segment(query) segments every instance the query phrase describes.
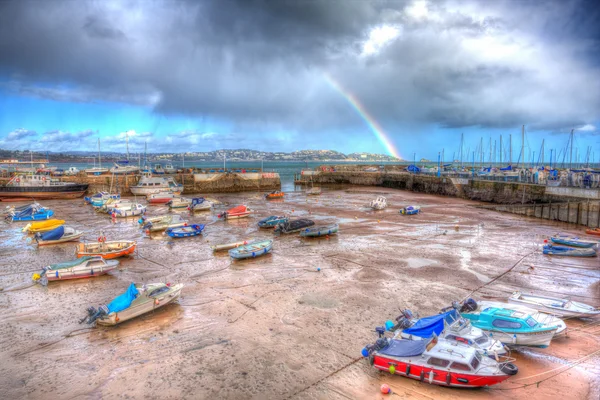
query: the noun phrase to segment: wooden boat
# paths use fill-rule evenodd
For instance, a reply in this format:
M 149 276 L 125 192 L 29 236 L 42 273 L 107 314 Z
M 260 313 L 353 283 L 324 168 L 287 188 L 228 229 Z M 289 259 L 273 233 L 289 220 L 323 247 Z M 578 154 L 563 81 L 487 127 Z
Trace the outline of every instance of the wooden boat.
M 156 217 L 148 218 L 142 218 L 141 220 L 143 224 L 143 229 L 153 232 L 159 231 L 171 228 L 175 228 L 185 226 L 189 223 L 180 216 L 181 215 L 175 214 L 165 215 Z
M 400 209 L 399 213 L 403 215 L 414 215 L 420 213 L 420 206 L 407 206 L 407 207 Z
M 151 204 L 165 204 L 174 199 L 176 196 L 173 192 L 169 191 L 159 191 L 161 192 L 151 193 L 146 195 L 146 197 L 147 201 Z
M 512 303 L 526 306 L 542 312 L 553 314 L 565 318 L 580 318 L 600 315 L 600 309 L 583 303 L 571 301 L 571 300 L 552 297 L 537 296 L 531 295 L 525 295 L 517 291 L 512 294 L 507 300 Z
M 294 220 L 289 220 L 288 222 L 280 224 L 275 228 L 275 232 L 287 234 L 301 231 L 302 230 L 314 225 L 314 221 L 307 219 L 298 219 Z
M 64 224 L 66 222 L 63 220 L 52 219 L 52 220 L 43 221 L 30 223 L 25 226 L 22 230 L 22 232 L 28 232 L 32 233 L 45 232 L 50 231 Z
M 214 252 L 228 250 L 244 245 L 248 244 L 248 241 L 240 241 L 236 242 L 228 243 L 217 245 L 212 245 L 211 248 Z
M 320 195 L 321 193 L 321 188 L 319 187 L 313 187 L 311 188 L 306 190 L 306 195 Z
M 212 206 L 211 202 L 201 197 L 202 198 L 192 198 L 192 201 L 189 207 L 189 210 L 193 212 L 200 211 L 206 211 L 210 210 Z
M 104 306 L 100 306 L 97 311 L 94 307 L 89 307 L 87 311 L 88 315 L 79 322 L 81 323 L 85 322 L 92 325 L 95 321 L 98 325 L 113 326 L 154 310 L 178 300 L 184 284 L 157 283 L 143 284 L 136 284 L 132 283 L 124 294 L 117 297 L 109 304 Z
M 265 195 L 265 199 L 269 200 L 276 199 L 280 199 L 284 197 L 284 192 L 278 191 L 274 191 Z
M 94 277 L 103 275 L 117 268 L 119 264 L 119 260 L 106 260 L 99 256 L 89 256 L 74 260 L 50 265 L 42 269 L 41 273 L 37 273 L 33 275 L 32 279 L 37 282 L 46 285 L 48 281 L 53 281 Z
M 133 254 L 136 248 L 136 241 L 105 241 L 105 238 L 101 237 L 99 242 L 81 243 L 77 246 L 76 255 L 79 258 L 87 256 L 101 256 L 106 259 L 113 259 Z
M 596 228 L 592 229 L 587 229 L 585 230 L 586 234 L 594 235 L 599 236 L 600 236 L 600 228 Z
M 224 220 L 244 218 L 249 216 L 251 214 L 252 210 L 251 210 L 244 205 L 240 205 L 240 206 L 235 207 L 228 210 L 218 215 L 218 218 Z
M 111 215 L 115 217 L 122 218 L 137 216 L 142 215 L 146 212 L 146 207 L 141 204 L 137 203 L 127 207 L 121 207 L 112 209 Z
M 261 228 L 273 228 L 281 223 L 283 223 L 288 222 L 289 218 L 284 216 L 270 216 L 265 218 L 258 221 L 258 226 Z
M 38 246 L 43 246 L 62 243 L 70 241 L 78 240 L 83 235 L 83 231 L 78 231 L 73 228 L 62 225 L 52 230 L 44 233 L 36 233 L 34 238 Z
M 593 257 L 597 256 L 596 250 L 592 248 L 575 248 L 562 246 L 548 245 L 544 245 L 543 250 L 543 254 L 548 255 L 568 256 L 581 257 Z
M 387 206 L 387 199 L 383 196 L 379 196 L 368 205 L 375 210 L 382 210 L 386 208 Z
M 488 387 L 502 382 L 518 372 L 518 368 L 512 363 L 513 359 L 506 357 L 499 357 L 500 362 L 493 358 L 483 356 L 479 350 L 464 344 L 437 339 L 415 341 L 383 338 L 385 327 L 378 327 L 379 339 L 373 344 L 365 347 L 362 353 L 376 369 L 437 385 L 443 386 L 465 388 Z
M 35 174 L 31 175 L 16 175 L 7 182 L 5 186 L 0 186 L 0 200 L 9 199 L 71 199 L 83 196 L 89 185 L 70 182 L 62 182 L 47 175 L 43 174 Z
M 240 259 L 253 258 L 264 255 L 268 253 L 272 250 L 273 244 L 272 238 L 267 240 L 257 241 L 253 242 L 243 245 L 237 247 L 229 250 L 229 256 L 235 259 Z
M 175 197 L 167 203 L 166 203 L 169 207 L 171 209 L 175 209 L 188 208 L 192 202 L 191 199 L 183 197 Z
M 187 226 L 174 228 L 170 228 L 166 230 L 166 234 L 171 237 L 176 238 L 182 238 L 196 236 L 201 234 L 205 226 L 206 225 L 200 224 L 194 224 Z
M 331 224 L 324 226 L 315 226 L 304 229 L 300 231 L 300 237 L 317 237 L 329 235 L 337 234 L 339 229 L 339 224 Z
M 591 248 L 599 244 L 597 241 L 589 241 L 583 240 L 578 237 L 572 237 L 566 236 L 558 235 L 550 238 L 551 242 L 556 244 L 582 248 Z

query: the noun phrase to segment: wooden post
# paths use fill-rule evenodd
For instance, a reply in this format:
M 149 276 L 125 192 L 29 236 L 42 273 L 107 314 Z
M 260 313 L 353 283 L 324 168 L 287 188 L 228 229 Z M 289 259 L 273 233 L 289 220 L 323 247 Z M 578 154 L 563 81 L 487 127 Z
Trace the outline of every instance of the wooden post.
M 580 210 L 581 202 L 578 202 L 577 209 L 577 215 L 576 224 L 579 224 L 580 218 Z
M 552 216 L 552 204 L 551 199 L 549 203 L 548 220 L 551 220 Z
M 589 226 L 590 209 L 590 201 L 588 198 L 587 207 L 587 217 L 586 226 L 590 227 Z
M 597 228 L 600 227 L 600 202 L 598 203 L 597 212 L 597 224 L 596 226 Z
M 568 201 L 567 204 L 567 222 L 570 223 L 570 201 Z

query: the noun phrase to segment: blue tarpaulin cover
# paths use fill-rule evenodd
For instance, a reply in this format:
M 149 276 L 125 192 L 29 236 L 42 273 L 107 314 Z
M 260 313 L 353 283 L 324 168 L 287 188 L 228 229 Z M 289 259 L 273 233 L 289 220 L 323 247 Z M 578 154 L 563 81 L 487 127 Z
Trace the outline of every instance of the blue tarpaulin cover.
M 61 226 L 57 228 L 47 232 L 40 235 L 41 240 L 47 241 L 50 240 L 57 240 L 61 238 L 64 234 L 64 226 Z
M 445 320 L 451 323 L 459 318 L 455 309 L 445 313 L 420 319 L 410 328 L 404 330 L 403 333 L 419 337 L 426 338 L 431 337 L 434 332 L 437 336 L 444 330 L 444 322 Z
M 504 168 L 500 168 L 501 171 L 511 171 L 512 169 L 512 165 L 510 165 Z
M 118 312 L 126 309 L 130 306 L 132 302 L 136 297 L 139 292 L 138 291 L 134 283 L 131 283 L 126 292 L 120 295 L 113 300 L 107 307 L 109 310 L 109 312 Z
M 411 340 L 390 340 L 390 344 L 378 352 L 379 354 L 383 355 L 399 357 L 408 357 L 421 355 L 425 351 L 428 341 L 422 340 L 415 341 Z
M 407 168 L 408 171 L 411 172 L 420 172 L 420 168 L 415 165 L 409 165 Z
M 192 207 L 196 205 L 202 204 L 205 200 L 202 196 L 201 198 L 193 198 L 192 201 L 191 205 Z

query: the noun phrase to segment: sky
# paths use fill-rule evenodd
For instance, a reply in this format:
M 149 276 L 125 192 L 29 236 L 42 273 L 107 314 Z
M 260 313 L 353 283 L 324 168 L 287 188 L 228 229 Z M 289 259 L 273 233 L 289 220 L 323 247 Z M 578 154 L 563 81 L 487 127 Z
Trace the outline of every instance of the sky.
M 487 160 L 490 138 L 499 158 L 500 134 L 506 151 L 511 134 L 514 154 L 521 152 L 521 126 L 526 125 L 525 158 L 539 157 L 543 138 L 546 160 L 551 148 L 563 153 L 574 128 L 576 153 L 600 159 L 600 7 L 592 0 L 499 0 L 491 1 L 423 0 L 346 0 L 274 1 L 266 0 L 130 1 L 0 1 L 0 148 L 59 151 L 96 149 L 100 137 L 103 151 L 124 151 L 127 137 L 132 152 L 142 151 L 146 143 L 149 152 L 193 152 L 241 148 L 288 152 L 304 149 L 329 149 L 344 152 L 372 152 L 402 157 L 436 159 L 439 152 L 458 157 L 462 134 L 464 159 L 478 157 L 482 137 Z

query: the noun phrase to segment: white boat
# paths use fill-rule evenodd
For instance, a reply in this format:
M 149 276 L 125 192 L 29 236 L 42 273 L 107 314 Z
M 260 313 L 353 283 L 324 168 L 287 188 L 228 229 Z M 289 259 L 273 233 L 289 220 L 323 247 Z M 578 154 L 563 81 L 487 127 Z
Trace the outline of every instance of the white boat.
M 164 175 L 165 173 L 165 171 L 161 164 L 155 164 L 155 165 L 153 169 L 153 173 L 159 175 Z
M 387 206 L 387 199 L 383 196 L 378 196 L 375 200 L 371 201 L 370 206 L 372 208 L 375 210 L 382 210 L 386 208 Z
M 106 213 L 111 213 L 113 209 L 130 207 L 134 203 L 129 199 L 108 199 L 102 206 L 98 207 L 94 207 L 96 211 Z
M 561 319 L 553 315 L 546 313 L 537 311 L 537 310 L 526 306 L 508 303 L 491 301 L 479 301 L 481 308 L 494 307 L 507 309 L 521 312 L 529 315 L 541 324 L 548 327 L 552 326 L 556 326 L 557 328 L 555 335 L 556 336 L 566 332 L 567 327 L 565 322 Z
M 148 218 L 144 218 L 142 222 L 143 224 L 143 229 L 153 232 L 159 231 L 167 229 L 172 228 L 187 226 L 188 221 L 184 220 L 179 214 L 170 214 L 161 216 Z
M 167 203 L 166 203 L 169 207 L 171 209 L 176 209 L 187 208 L 191 205 L 192 201 L 191 199 L 183 197 L 175 197 Z
M 115 162 L 113 167 L 109 170 L 111 174 L 120 175 L 131 174 L 135 174 L 139 172 L 139 167 L 138 167 L 134 165 L 129 165 L 129 161 L 125 160 Z
M 112 209 L 111 215 L 116 217 L 123 218 L 142 215 L 146 212 L 146 207 L 141 204 L 137 203 L 132 205 L 128 207 L 120 207 Z
M 78 168 L 71 166 L 65 171 L 64 172 L 65 175 L 68 175 L 73 176 L 79 174 L 80 170 Z
M 97 168 L 95 162 L 95 157 L 94 160 L 94 167 L 92 168 L 85 169 L 84 172 L 89 176 L 95 176 L 99 175 L 106 174 L 109 172 L 108 168 L 102 168 L 101 161 L 100 144 L 100 140 L 98 137 L 98 159 L 99 163 Z
M 512 294 L 508 299 L 509 302 L 514 304 L 521 305 L 537 310 L 541 312 L 553 314 L 565 318 L 580 317 L 588 317 L 600 315 L 600 309 L 591 306 L 583 303 L 576 302 L 566 299 L 562 299 L 553 297 L 549 297 L 529 295 L 525 295 L 517 291 Z
M 175 174 L 177 172 L 176 168 L 174 168 L 172 164 L 168 163 L 169 164 L 166 164 L 164 168 L 164 172 L 167 174 Z
M 175 194 L 179 194 L 183 192 L 183 185 L 179 184 L 171 177 L 159 176 L 161 177 L 155 177 L 150 174 L 143 174 L 136 186 L 130 186 L 131 192 L 135 195 L 146 195 L 158 192 L 169 191 Z
M 78 240 L 84 233 L 75 229 L 70 227 L 61 226 L 49 232 L 42 233 L 38 232 L 34 236 L 35 241 L 38 246 L 43 246 L 62 243 L 72 241 Z M 28 237 L 27 241 L 28 243 L 32 240 Z

